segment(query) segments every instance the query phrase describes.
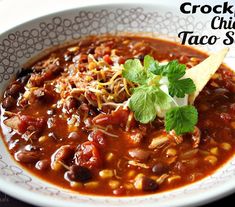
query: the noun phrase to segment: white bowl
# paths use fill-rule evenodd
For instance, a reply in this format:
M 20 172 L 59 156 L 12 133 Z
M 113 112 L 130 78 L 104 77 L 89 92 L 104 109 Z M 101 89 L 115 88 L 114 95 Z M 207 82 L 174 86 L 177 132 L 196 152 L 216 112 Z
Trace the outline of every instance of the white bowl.
M 207 15 L 201 16 L 184 15 L 179 12 L 179 8 L 171 5 L 155 3 L 149 4 L 123 4 L 97 5 L 70 10 L 48 15 L 28 22 L 12 29 L 0 35 L 0 92 L 1 94 L 14 76 L 24 63 L 44 50 L 53 46 L 91 34 L 95 35 L 107 33 L 144 33 L 150 36 L 164 37 L 176 41 L 180 41 L 176 37 L 179 32 L 185 30 L 193 30 L 198 34 L 208 34 L 211 32 L 209 23 L 211 17 Z M 86 195 L 82 195 L 56 186 L 39 179 L 28 172 L 12 159 L 0 138 L 0 190 L 14 197 L 36 205 L 64 207 L 73 206 L 119 206 L 121 205 L 129 207 L 138 205 L 141 206 L 192 206 L 199 205 L 210 202 L 232 193 L 235 191 L 235 157 L 230 159 L 227 163 L 213 174 L 195 183 L 173 190 L 156 194 L 143 196 L 121 197 L 107 197 Z M 231 55 L 235 48 L 234 45 L 225 61 L 230 66 L 235 57 Z M 223 45 L 218 43 L 216 46 L 202 48 L 209 51 L 224 47 Z M 223 32 L 216 34 L 224 36 Z

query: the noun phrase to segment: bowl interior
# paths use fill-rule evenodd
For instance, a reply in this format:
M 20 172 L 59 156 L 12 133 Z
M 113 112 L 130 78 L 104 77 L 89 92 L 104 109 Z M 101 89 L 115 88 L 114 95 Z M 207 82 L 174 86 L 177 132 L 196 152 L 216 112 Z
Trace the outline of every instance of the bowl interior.
M 175 41 L 181 41 L 176 35 L 182 31 L 195 31 L 195 34 L 202 35 L 211 32 L 209 16 L 198 17 L 179 13 L 178 8 L 173 6 L 167 6 L 153 3 L 144 5 L 122 4 L 117 4 L 87 7 L 80 8 L 57 13 L 36 19 L 16 27 L 0 35 L 0 92 L 1 94 L 14 76 L 29 59 L 36 56 L 45 50 L 53 46 L 56 46 L 68 41 L 76 40 L 88 35 L 113 34 L 123 34 L 127 33 L 165 38 Z M 235 185 L 231 182 L 235 177 L 235 158 L 231 159 L 220 169 L 210 176 L 196 183 L 170 191 L 148 196 L 131 197 L 125 198 L 102 197 L 83 195 L 63 189 L 45 182 L 32 175 L 18 165 L 10 156 L 1 139 L 0 140 L 0 189 L 5 192 L 13 196 L 38 205 L 49 206 L 83 206 L 84 204 L 91 205 L 106 205 L 113 206 L 122 204 L 128 206 L 141 205 L 152 206 L 158 203 L 159 206 L 188 206 L 196 203 L 199 204 L 216 199 L 235 190 Z M 207 51 L 213 51 L 225 47 L 221 44 L 216 44 L 216 46 L 204 46 L 200 48 Z M 225 61 L 230 66 L 235 57 L 232 55 L 235 50 L 235 46 L 231 46 L 231 50 Z M 224 36 L 223 32 L 219 35 Z

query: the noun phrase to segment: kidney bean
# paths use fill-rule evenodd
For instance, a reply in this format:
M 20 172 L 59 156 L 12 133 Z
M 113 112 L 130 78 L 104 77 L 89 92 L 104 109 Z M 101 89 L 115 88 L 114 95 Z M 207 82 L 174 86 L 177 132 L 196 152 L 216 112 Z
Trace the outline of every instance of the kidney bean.
M 24 150 L 20 150 L 14 154 L 15 159 L 20 162 L 25 163 L 33 163 L 37 162 L 40 158 L 41 154 L 37 151 L 30 151 Z
M 7 96 L 7 97 L 3 99 L 2 106 L 3 108 L 8 109 L 9 109 L 15 106 L 16 102 L 16 100 L 11 96 Z
M 80 138 L 80 137 L 79 133 L 74 131 L 75 132 L 71 132 L 68 136 L 69 139 L 75 140 L 79 140 Z
M 74 153 L 74 148 L 72 146 L 68 145 L 64 145 L 60 147 L 52 156 L 52 160 L 53 162 L 56 161 L 54 162 L 61 161 L 65 161 L 73 157 Z
M 168 170 L 168 169 L 167 165 L 161 162 L 156 163 L 154 166 L 153 164 L 152 171 L 153 173 L 157 175 L 160 175 L 167 172 Z
M 20 91 L 21 91 L 22 87 L 20 84 L 14 83 L 16 84 L 12 84 L 8 90 L 6 91 L 7 95 L 12 95 L 10 96 L 17 97 L 18 96 Z
M 65 106 L 68 111 L 69 111 L 78 107 L 79 105 L 78 100 L 74 99 L 76 98 L 71 97 L 70 98 L 66 100 Z
M 104 147 L 106 144 L 105 136 L 104 133 L 99 130 L 95 130 L 97 131 L 93 131 L 89 134 L 88 139 L 89 141 L 93 141 L 95 143 L 99 146 L 100 146 Z
M 128 152 L 128 153 L 132 158 L 142 161 L 144 161 L 148 159 L 150 155 L 150 152 L 145 150 L 143 150 L 139 148 L 133 148 L 135 149 L 130 149 Z
M 35 168 L 42 171 L 49 169 L 50 165 L 50 161 L 46 159 L 42 160 L 41 160 L 36 163 Z
M 20 133 L 23 133 L 27 131 L 28 127 L 35 127 L 33 128 L 38 130 L 38 131 L 42 130 L 46 123 L 44 118 L 38 117 L 34 117 L 27 115 L 23 115 L 19 116 L 21 122 L 20 123 L 18 126 L 18 129 Z

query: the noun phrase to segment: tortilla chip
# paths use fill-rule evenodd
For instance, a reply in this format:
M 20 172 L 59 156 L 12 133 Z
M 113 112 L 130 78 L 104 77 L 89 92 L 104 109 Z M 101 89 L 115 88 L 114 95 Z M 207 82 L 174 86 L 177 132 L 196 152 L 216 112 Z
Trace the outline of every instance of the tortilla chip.
M 229 50 L 228 48 L 224 48 L 218 52 L 211 55 L 206 59 L 202 62 L 194 67 L 185 71 L 187 72 L 183 78 L 191 78 L 195 84 L 196 86 L 196 91 L 192 94 L 190 95 L 188 100 L 189 102 L 189 104 L 193 104 L 194 101 L 199 94 L 213 75 L 217 70 L 222 63 L 226 55 Z
M 5 120 L 4 119 L 4 124 L 9 127 L 15 130 L 18 130 L 18 127 L 21 122 L 20 118 L 16 115 L 14 116 L 13 116 Z

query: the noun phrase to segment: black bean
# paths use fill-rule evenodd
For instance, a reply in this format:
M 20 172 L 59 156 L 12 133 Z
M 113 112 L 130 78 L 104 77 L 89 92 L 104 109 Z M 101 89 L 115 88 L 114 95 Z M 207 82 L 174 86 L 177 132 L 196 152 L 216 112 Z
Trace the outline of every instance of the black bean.
M 144 177 L 142 181 L 142 190 L 145 191 L 156 191 L 159 187 L 158 183 L 154 180 L 150 178 L 146 177 Z
M 153 165 L 152 170 L 153 173 L 157 175 L 160 175 L 168 171 L 168 167 L 166 166 L 167 165 L 161 162 L 156 163 L 158 164 Z
M 144 59 L 144 54 L 141 54 L 137 56 L 137 60 L 138 59 L 142 62 Z
M 6 109 L 9 109 L 15 106 L 16 102 L 16 101 L 12 96 L 8 96 L 5 98 L 4 99 L 2 103 L 2 107 Z
M 29 73 L 28 75 L 26 75 L 17 79 L 17 81 L 23 84 L 26 84 L 28 81 L 30 77 Z
M 80 137 L 78 133 L 79 132 L 71 132 L 68 136 L 69 139 L 78 140 L 80 139 Z
M 74 181 L 85 182 L 91 179 L 92 177 L 91 171 L 88 168 L 76 165 L 72 165 L 70 168 L 70 170 L 65 173 L 65 177 L 69 179 L 70 181 Z
M 29 76 L 29 74 L 32 73 L 32 69 L 30 68 L 24 68 L 26 69 L 23 68 L 17 76 L 17 78 L 22 78 L 26 76 L 30 77 Z
M 95 48 L 94 47 L 90 47 L 89 49 L 88 47 L 87 54 L 94 54 L 95 52 Z

